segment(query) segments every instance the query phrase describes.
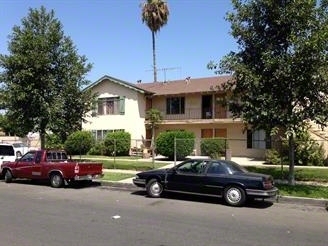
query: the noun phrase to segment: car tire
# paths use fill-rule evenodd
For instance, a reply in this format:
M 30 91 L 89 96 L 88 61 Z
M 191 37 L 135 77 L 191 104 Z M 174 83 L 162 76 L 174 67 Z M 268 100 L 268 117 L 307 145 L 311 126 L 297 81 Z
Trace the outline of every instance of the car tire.
M 5 174 L 4 175 L 4 181 L 7 183 L 11 183 L 13 179 L 13 176 L 10 170 L 6 170 Z
M 241 188 L 237 186 L 228 186 L 224 191 L 224 199 L 227 204 L 231 206 L 241 206 L 245 203 L 246 199 L 245 191 Z
M 156 179 L 152 179 L 147 183 L 146 188 L 147 194 L 151 197 L 156 198 L 160 197 L 163 191 L 163 185 Z
M 63 177 L 62 178 L 61 174 L 57 173 L 53 174 L 50 177 L 50 183 L 51 187 L 55 188 L 59 188 L 63 186 L 64 182 Z

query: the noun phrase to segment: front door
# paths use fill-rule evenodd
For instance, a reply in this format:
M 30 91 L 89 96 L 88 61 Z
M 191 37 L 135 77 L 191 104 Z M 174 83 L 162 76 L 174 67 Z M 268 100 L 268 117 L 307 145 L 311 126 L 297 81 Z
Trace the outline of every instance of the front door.
M 167 189 L 173 191 L 177 191 L 191 193 L 201 193 L 202 188 L 203 184 L 204 174 L 204 160 L 189 160 L 178 166 L 173 173 L 169 174 L 166 179 Z

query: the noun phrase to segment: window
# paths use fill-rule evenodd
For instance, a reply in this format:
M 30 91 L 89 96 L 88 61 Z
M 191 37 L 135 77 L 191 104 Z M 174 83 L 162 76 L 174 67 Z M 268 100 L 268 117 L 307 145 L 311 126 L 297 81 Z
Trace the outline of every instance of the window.
M 169 97 L 171 98 L 167 98 L 166 103 L 166 113 L 169 114 L 184 114 L 185 112 L 185 98 L 183 97 Z
M 96 140 L 96 141 L 100 141 L 104 139 L 108 133 L 121 131 L 123 132 L 126 130 L 122 129 L 106 129 L 102 130 L 91 130 L 92 134 Z
M 191 160 L 186 162 L 177 168 L 177 170 L 179 173 L 188 174 L 199 174 L 204 172 L 207 162 L 202 160 Z
M 271 148 L 271 136 L 263 130 L 257 130 L 253 131 L 251 130 L 247 130 L 247 148 L 260 149 L 267 149 Z
M 125 114 L 125 97 L 112 97 L 108 98 L 99 98 L 97 104 L 97 111 L 98 115 L 116 115 L 121 114 L 121 115 Z
M 210 174 L 226 174 L 227 172 L 226 168 L 222 166 L 219 162 L 213 162 L 209 168 L 208 169 L 207 173 Z

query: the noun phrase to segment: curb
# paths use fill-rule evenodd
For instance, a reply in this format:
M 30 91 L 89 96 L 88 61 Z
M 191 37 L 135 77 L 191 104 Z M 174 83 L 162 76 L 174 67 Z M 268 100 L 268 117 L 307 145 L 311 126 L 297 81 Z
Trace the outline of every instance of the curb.
M 276 199 L 267 199 L 275 203 L 286 203 L 293 204 L 308 205 L 322 207 L 326 209 L 328 212 L 328 199 L 322 199 L 308 198 L 302 197 L 284 196 L 278 195 Z M 125 190 L 133 192 L 136 191 L 141 191 L 145 189 L 141 188 L 140 188 L 130 183 L 115 182 L 107 181 L 99 181 L 103 187 L 108 187 L 119 190 Z

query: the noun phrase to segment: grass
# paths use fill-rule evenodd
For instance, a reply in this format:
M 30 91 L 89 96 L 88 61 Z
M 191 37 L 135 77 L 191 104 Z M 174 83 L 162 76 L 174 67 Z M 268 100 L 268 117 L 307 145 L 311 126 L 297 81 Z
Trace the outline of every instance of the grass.
M 305 167 L 307 168 L 297 167 L 295 169 L 295 180 L 298 181 L 308 181 L 323 182 L 327 182 L 328 180 L 328 167 L 327 169 L 319 168 L 313 168 Z M 247 166 L 246 168 L 248 171 L 261 173 L 268 174 L 272 175 L 274 179 L 279 179 L 284 180 L 288 179 L 288 167 L 284 167 L 282 170 L 281 167 L 275 166 L 271 167 L 261 166 Z
M 81 158 L 77 156 L 74 156 L 73 159 L 79 161 L 94 161 L 103 163 L 103 167 L 107 169 L 116 169 L 129 170 L 142 171 L 160 168 L 168 164 L 168 162 L 156 162 L 155 160 L 154 165 L 151 160 L 149 161 L 142 161 L 138 160 L 141 158 L 131 157 L 119 157 L 121 158 L 116 157 L 115 159 L 111 157 L 101 156 L 81 156 Z
M 134 177 L 136 175 L 131 174 L 111 172 L 107 172 L 105 173 L 104 174 L 104 178 L 103 176 L 102 180 L 109 181 L 118 181 Z
M 320 186 L 308 185 L 298 184 L 294 186 L 292 186 L 285 184 L 276 184 L 279 190 L 280 195 L 285 196 L 295 196 L 300 197 L 315 198 L 319 198 L 328 199 L 328 187 Z

